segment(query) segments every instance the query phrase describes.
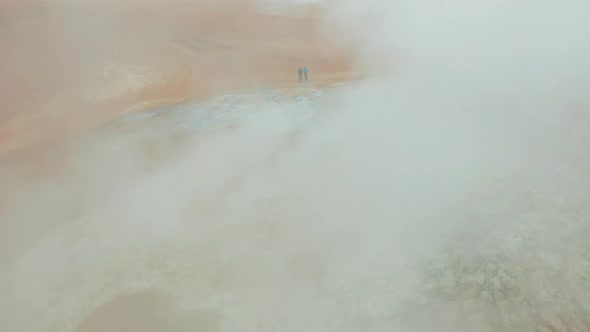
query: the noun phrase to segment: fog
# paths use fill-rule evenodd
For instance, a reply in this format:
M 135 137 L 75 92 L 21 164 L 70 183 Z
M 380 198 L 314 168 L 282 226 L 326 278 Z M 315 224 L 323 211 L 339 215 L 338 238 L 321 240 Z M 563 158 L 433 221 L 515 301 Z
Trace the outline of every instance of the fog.
M 253 92 L 249 101 L 234 101 L 225 124 L 174 134 L 164 121 L 145 119 L 138 126 L 99 133 L 97 139 L 78 142 L 61 172 L 33 185 L 24 171 L 5 166 L 0 182 L 22 185 L 0 212 L 6 226 L 0 270 L 0 328 L 7 331 L 551 331 L 590 331 L 589 173 L 590 41 L 587 37 L 590 5 L 579 1 L 425 1 L 342 1 L 332 3 L 322 33 L 354 53 L 355 64 L 371 73 L 366 80 L 314 92 L 300 87 L 300 99 L 267 97 L 280 91 Z M 209 104 L 199 103 L 174 116 L 187 123 Z

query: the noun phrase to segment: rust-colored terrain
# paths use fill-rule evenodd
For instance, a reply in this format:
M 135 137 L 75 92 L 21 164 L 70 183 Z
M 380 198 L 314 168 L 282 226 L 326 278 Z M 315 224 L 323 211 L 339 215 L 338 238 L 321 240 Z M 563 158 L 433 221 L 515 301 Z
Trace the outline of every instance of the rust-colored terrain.
M 323 12 L 317 8 L 295 7 L 278 11 L 268 11 L 247 1 L 150 1 L 46 0 L 42 1 L 0 1 L 0 161 L 13 160 L 26 156 L 38 156 L 49 148 L 75 139 L 93 129 L 129 114 L 151 108 L 210 96 L 217 93 L 250 88 L 260 85 L 285 87 L 298 84 L 296 70 L 306 64 L 311 70 L 311 84 L 323 84 L 352 78 L 349 58 L 321 37 L 319 26 Z

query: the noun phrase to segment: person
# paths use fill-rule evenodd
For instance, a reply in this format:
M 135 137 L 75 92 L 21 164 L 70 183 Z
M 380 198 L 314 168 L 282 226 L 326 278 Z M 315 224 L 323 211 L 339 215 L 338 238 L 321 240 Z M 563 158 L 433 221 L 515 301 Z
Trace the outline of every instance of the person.
M 306 82 L 308 79 L 308 68 L 305 66 L 303 70 L 303 71 L 305 78 Z
M 303 69 L 300 67 L 298 70 L 299 81 L 302 81 Z

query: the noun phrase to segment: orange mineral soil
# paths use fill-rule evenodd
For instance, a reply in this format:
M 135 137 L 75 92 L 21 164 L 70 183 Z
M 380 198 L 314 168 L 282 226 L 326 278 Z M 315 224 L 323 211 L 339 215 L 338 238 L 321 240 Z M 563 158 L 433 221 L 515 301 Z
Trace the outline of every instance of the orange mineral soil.
M 156 107 L 206 98 L 217 94 L 261 86 L 286 87 L 299 85 L 296 71 L 301 66 L 309 66 L 312 79 L 309 84 L 320 86 L 357 77 L 346 52 L 336 47 L 323 37 L 321 26 L 324 11 L 317 7 L 292 7 L 272 11 L 251 1 L 224 0 L 220 1 L 180 0 L 162 1 L 66 0 L 4 1 L 0 5 L 0 161 L 29 160 L 28 164 L 35 164 L 54 147 L 76 140 L 92 130 L 133 113 Z

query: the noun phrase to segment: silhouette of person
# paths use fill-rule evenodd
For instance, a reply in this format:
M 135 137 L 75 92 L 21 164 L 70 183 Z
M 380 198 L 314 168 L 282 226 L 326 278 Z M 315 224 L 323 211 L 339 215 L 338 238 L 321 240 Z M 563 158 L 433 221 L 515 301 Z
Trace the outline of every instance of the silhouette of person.
M 302 81 L 303 70 L 304 69 L 300 68 L 298 70 L 299 81 Z
M 305 66 L 303 70 L 303 71 L 305 78 L 306 82 L 308 79 L 308 68 Z

